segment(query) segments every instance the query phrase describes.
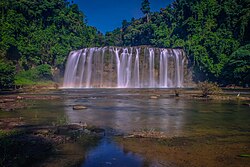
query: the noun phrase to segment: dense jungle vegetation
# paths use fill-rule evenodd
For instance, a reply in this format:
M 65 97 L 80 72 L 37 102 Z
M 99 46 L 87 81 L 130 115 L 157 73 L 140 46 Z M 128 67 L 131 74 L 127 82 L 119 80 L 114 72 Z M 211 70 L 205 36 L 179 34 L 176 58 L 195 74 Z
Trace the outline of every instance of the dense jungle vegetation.
M 51 80 L 56 69 L 63 71 L 68 53 L 73 50 L 85 47 L 96 46 L 126 46 L 149 45 L 157 47 L 176 48 L 183 48 L 188 56 L 190 66 L 193 70 L 194 80 L 208 80 L 220 83 L 222 85 L 234 84 L 244 86 L 250 83 L 250 22 L 250 0 L 176 0 L 168 6 L 164 7 L 158 12 L 150 12 L 150 2 L 147 0 L 142 0 L 141 10 L 145 16 L 138 19 L 133 18 L 129 21 L 123 20 L 120 27 L 112 31 L 102 35 L 96 28 L 87 25 L 84 13 L 80 11 L 77 5 L 66 0 L 0 0 L 0 89 L 6 87 L 10 87 L 15 84 L 19 85 L 37 82 L 47 80 Z

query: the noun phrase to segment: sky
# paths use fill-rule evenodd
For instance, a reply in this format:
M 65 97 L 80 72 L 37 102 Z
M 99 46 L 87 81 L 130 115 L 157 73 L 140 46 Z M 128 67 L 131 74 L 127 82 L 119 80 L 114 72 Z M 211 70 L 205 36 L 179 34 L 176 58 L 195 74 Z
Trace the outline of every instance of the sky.
M 121 27 L 122 20 L 125 20 L 130 21 L 132 17 L 137 18 L 139 18 L 143 16 L 143 14 L 140 9 L 142 0 L 73 0 L 74 3 L 78 5 L 81 11 L 85 14 L 87 22 L 88 25 L 96 27 L 100 32 L 105 33 L 113 30 L 118 27 Z M 150 4 L 151 11 L 160 11 L 160 8 L 164 8 L 165 7 L 169 4 L 173 2 L 173 0 L 149 0 Z

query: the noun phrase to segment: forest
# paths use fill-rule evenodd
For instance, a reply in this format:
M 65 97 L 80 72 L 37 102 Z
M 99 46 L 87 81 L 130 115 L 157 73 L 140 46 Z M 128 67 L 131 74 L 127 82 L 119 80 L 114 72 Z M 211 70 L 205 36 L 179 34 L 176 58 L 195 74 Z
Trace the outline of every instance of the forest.
M 103 46 L 129 46 L 148 45 L 153 47 L 176 48 L 184 48 L 189 61 L 189 66 L 193 73 L 193 77 L 194 81 L 209 81 L 216 82 L 222 86 L 232 85 L 247 86 L 250 82 L 250 4 L 249 0 L 176 0 L 171 4 L 165 7 L 161 8 L 159 12 L 151 12 L 150 7 L 150 1 L 146 0 L 142 0 L 141 6 L 141 10 L 144 16 L 138 19 L 124 20 L 121 22 L 121 26 L 110 32 L 103 34 L 94 27 L 88 26 L 85 15 L 74 2 L 70 2 L 66 0 L 0 0 L 0 89 L 5 88 L 10 88 L 14 85 L 22 85 L 53 80 L 55 71 L 60 70 L 62 77 L 67 57 L 70 51 L 86 47 Z

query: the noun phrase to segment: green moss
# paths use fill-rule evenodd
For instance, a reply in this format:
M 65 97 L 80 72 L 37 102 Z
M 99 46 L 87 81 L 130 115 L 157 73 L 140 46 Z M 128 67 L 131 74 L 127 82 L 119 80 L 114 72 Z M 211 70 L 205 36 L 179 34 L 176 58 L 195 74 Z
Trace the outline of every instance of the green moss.
M 238 156 L 242 157 L 245 157 L 250 158 L 250 154 L 242 154 Z
M 22 134 L 22 131 L 14 130 L 1 130 L 0 128 L 0 140 L 5 138 L 8 137 L 9 137 Z

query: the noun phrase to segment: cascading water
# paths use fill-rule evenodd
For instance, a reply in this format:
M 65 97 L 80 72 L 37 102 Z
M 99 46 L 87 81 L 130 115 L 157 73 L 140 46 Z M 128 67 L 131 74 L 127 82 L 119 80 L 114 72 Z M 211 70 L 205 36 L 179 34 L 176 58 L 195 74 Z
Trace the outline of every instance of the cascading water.
M 160 88 L 183 87 L 184 77 L 184 68 L 186 60 L 184 52 L 182 49 L 175 49 L 155 48 L 143 46 L 141 47 L 118 47 L 86 48 L 76 51 L 72 51 L 69 55 L 66 66 L 63 87 L 66 88 L 91 88 L 96 87 L 105 88 L 109 87 L 122 88 Z

